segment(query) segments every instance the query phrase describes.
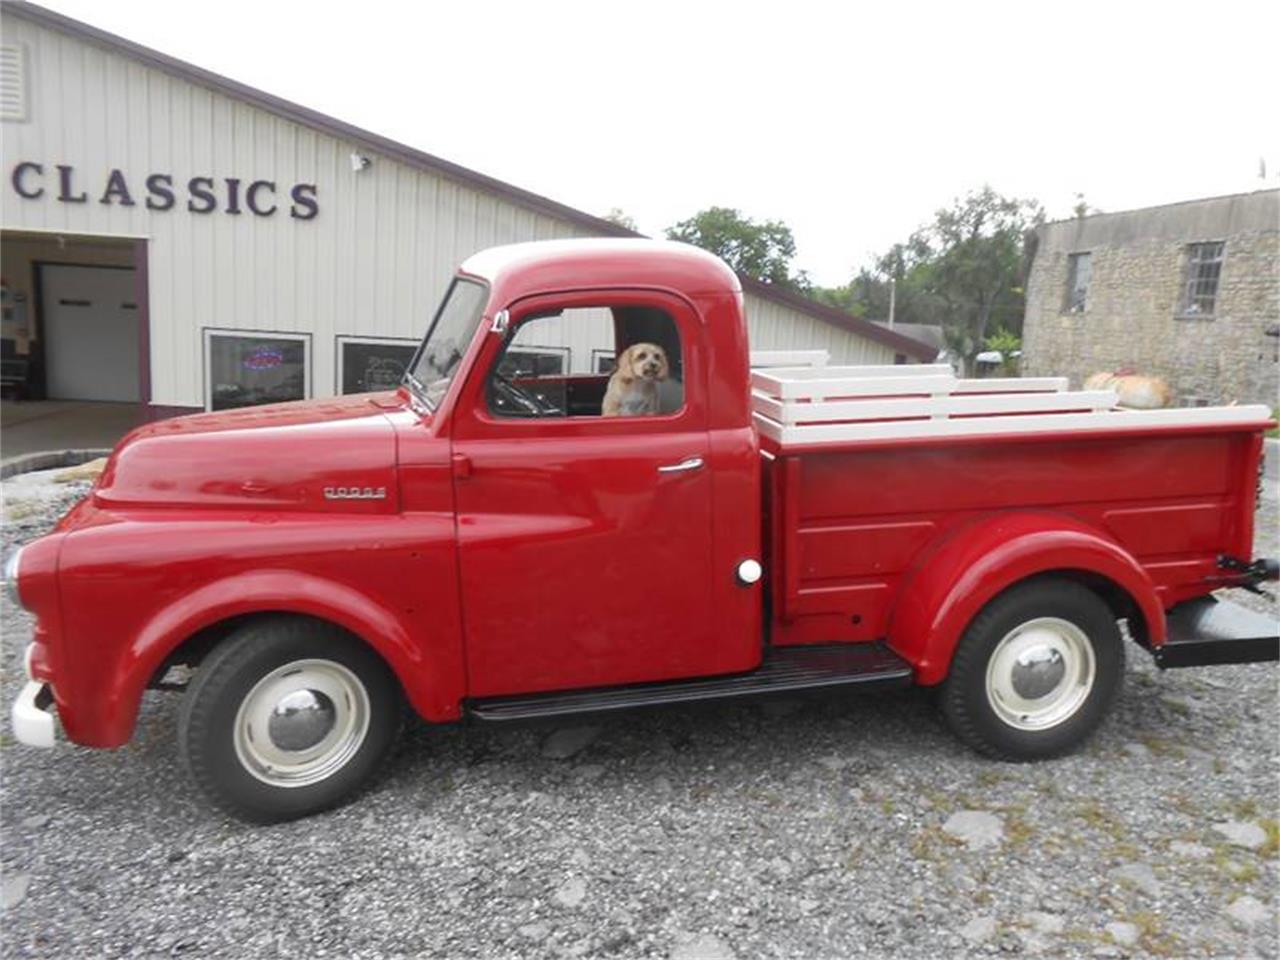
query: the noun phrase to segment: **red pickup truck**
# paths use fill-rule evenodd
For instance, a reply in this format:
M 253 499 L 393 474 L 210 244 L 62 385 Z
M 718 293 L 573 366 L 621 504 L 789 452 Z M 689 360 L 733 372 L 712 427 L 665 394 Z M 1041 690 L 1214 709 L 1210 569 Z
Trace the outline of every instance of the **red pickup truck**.
M 961 739 L 991 756 L 1035 760 L 1073 749 L 1098 725 L 1120 688 L 1128 640 L 1166 667 L 1278 659 L 1275 624 L 1210 592 L 1276 578 L 1276 562 L 1250 559 L 1257 479 L 1267 408 L 1124 411 L 1107 392 L 1070 392 L 1060 380 L 960 380 L 945 366 L 750 368 L 741 285 L 721 260 L 681 244 L 621 240 L 535 243 L 484 251 L 461 265 L 398 391 L 210 413 L 150 424 L 122 440 L 90 493 L 46 536 L 25 545 L 6 565 L 9 590 L 36 618 L 26 686 L 12 709 L 15 734 L 25 744 L 52 745 L 56 714 L 70 741 L 111 748 L 129 741 L 144 689 L 183 685 L 179 746 L 199 787 L 230 813 L 258 822 L 304 815 L 350 797 L 387 757 L 409 705 L 426 722 L 505 721 L 700 700 L 819 690 L 836 693 L 912 683 L 938 688 L 940 709 Z

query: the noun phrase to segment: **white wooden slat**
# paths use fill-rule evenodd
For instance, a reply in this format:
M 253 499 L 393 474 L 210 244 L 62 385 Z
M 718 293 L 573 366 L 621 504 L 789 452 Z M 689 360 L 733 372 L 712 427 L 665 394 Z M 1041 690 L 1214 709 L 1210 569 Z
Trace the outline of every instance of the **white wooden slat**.
M 863 399 L 805 403 L 787 403 L 770 397 L 758 391 L 753 393 L 753 409 L 785 425 L 842 421 L 858 421 L 934 417 L 997 415 L 1018 415 L 1110 410 L 1116 406 L 1118 398 L 1113 390 L 1041 394 L 1002 394 L 967 396 L 945 396 L 921 398 Z
M 1263 404 L 1227 407 L 1183 408 L 1155 410 L 1119 410 L 1090 413 L 1031 414 L 1023 416 L 986 417 L 957 419 L 856 423 L 785 425 L 760 413 L 753 415 L 759 431 L 783 446 L 817 444 L 839 445 L 859 441 L 890 439 L 918 439 L 1015 435 L 1048 432 L 1119 431 L 1136 429 L 1157 430 L 1197 426 L 1265 426 L 1272 413 Z
M 867 397 L 880 396 L 941 395 L 950 393 L 955 382 L 954 377 L 938 375 L 911 378 L 892 376 L 852 379 L 844 378 L 827 380 L 785 381 L 772 388 L 761 388 L 762 392 L 787 400 L 825 400 L 829 398 Z
M 762 371 L 762 375 L 778 382 L 795 382 L 816 379 L 860 379 L 889 376 L 906 377 L 949 375 L 954 377 L 954 372 L 948 364 L 889 364 L 869 365 L 844 365 L 821 367 L 801 367 L 779 368 Z
M 750 368 L 809 367 L 824 367 L 829 363 L 830 355 L 827 350 L 763 350 L 750 352 Z
M 756 411 L 753 415 L 754 423 L 760 435 L 781 444 L 783 439 L 782 434 L 784 428 L 782 424 Z
M 994 393 L 1017 392 L 1060 392 L 1068 390 L 1069 381 L 1067 377 L 1040 377 L 1038 378 L 1008 378 L 962 379 L 958 381 L 954 393 Z
M 930 392 L 937 388 L 939 377 L 952 384 L 957 381 L 953 372 L 947 365 L 869 365 L 860 367 L 784 368 L 751 371 L 751 386 L 773 396 L 802 398 L 834 395 L 845 396 L 862 394 L 861 387 L 869 381 L 891 379 L 912 385 L 917 381 L 926 381 Z M 905 392 L 923 392 L 917 388 Z

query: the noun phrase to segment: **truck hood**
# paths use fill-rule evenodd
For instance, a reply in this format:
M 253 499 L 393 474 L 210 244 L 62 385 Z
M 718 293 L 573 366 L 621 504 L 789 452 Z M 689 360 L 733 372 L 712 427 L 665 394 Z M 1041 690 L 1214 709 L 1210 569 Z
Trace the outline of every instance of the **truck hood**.
M 93 493 L 95 502 L 105 507 L 156 506 L 229 508 L 356 513 L 389 513 L 398 510 L 395 433 L 387 413 L 405 407 L 397 393 L 383 393 L 272 405 L 182 417 L 149 424 L 130 433 L 115 449 Z

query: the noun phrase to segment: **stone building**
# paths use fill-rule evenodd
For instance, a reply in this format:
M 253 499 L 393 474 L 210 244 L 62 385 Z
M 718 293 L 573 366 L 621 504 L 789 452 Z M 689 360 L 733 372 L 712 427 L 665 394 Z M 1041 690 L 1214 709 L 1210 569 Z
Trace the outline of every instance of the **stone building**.
M 1040 228 L 1026 292 L 1023 371 L 1027 375 L 1068 374 L 1075 385 L 1094 372 L 1126 368 L 1167 378 L 1181 405 L 1239 402 L 1277 403 L 1280 311 L 1280 189 L 1261 191 L 1049 223 Z

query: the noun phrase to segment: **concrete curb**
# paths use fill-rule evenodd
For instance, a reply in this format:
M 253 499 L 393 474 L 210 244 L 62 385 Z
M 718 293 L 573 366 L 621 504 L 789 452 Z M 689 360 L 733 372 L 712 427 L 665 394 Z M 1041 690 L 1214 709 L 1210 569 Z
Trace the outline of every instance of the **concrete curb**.
M 107 448 L 94 448 L 36 452 L 17 456 L 0 462 L 0 481 L 20 474 L 47 469 L 76 466 L 110 454 L 111 450 Z

